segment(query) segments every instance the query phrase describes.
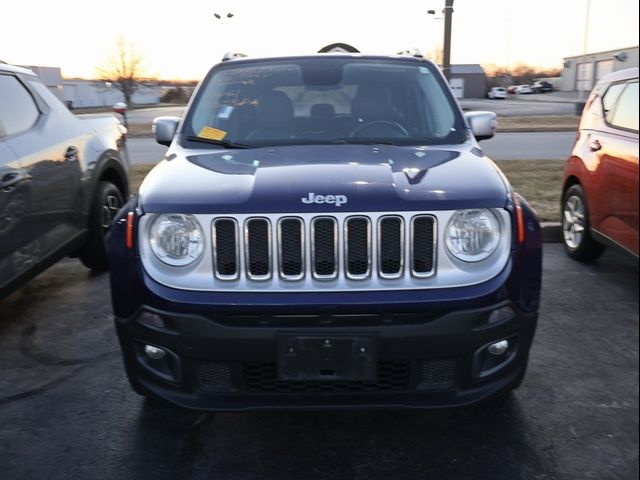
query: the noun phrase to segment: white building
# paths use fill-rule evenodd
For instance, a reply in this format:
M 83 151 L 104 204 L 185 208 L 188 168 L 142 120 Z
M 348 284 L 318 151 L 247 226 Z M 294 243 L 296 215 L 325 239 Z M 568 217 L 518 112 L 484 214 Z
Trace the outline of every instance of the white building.
M 63 79 L 60 67 L 32 66 L 24 66 L 39 76 L 41 80 L 58 98 L 74 108 L 110 106 L 117 102 L 124 102 L 124 96 L 117 88 L 108 82 L 97 80 L 73 79 Z M 134 104 L 145 105 L 158 104 L 162 95 L 166 92 L 166 87 L 153 85 L 149 86 L 141 85 L 134 94 L 132 100 Z
M 41 81 L 61 100 L 63 100 L 63 79 L 61 73 L 61 69 L 58 67 L 32 66 L 25 66 L 23 67 L 31 70 L 40 77 Z
M 564 58 L 560 89 L 563 91 L 590 91 L 597 81 L 605 75 L 612 72 L 628 68 L 638 67 L 639 63 L 639 46 L 632 47 L 569 57 Z
M 107 106 L 111 106 L 115 103 L 124 101 L 124 95 L 111 83 L 99 80 L 70 79 L 63 81 L 63 100 L 74 108 Z M 160 87 L 142 85 L 134 92 L 132 99 L 134 104 L 143 105 L 158 104 L 162 93 Z

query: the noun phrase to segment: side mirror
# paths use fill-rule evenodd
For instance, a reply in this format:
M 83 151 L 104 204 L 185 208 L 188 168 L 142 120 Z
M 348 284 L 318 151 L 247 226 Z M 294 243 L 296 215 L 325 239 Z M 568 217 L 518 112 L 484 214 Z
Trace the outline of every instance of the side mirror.
M 169 147 L 176 133 L 180 121 L 180 117 L 164 116 L 155 118 L 152 123 L 152 130 L 155 134 L 156 142 Z
M 123 115 L 125 114 L 128 108 L 127 104 L 123 102 L 118 102 L 113 105 L 113 111 L 117 113 Z
M 497 128 L 497 121 L 496 114 L 492 112 L 482 111 L 466 112 L 464 115 L 467 120 L 476 139 L 478 141 L 489 139 L 494 136 Z

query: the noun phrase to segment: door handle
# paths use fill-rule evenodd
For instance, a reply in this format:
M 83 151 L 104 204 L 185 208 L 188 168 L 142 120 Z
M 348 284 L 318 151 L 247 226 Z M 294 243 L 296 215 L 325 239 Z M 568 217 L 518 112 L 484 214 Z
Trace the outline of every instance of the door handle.
M 65 152 L 64 157 L 67 161 L 77 160 L 78 149 L 74 146 L 69 146 Z
M 9 192 L 13 190 L 17 184 L 32 177 L 30 175 L 17 172 L 9 172 L 3 176 L 0 180 L 0 190 L 4 192 Z
M 601 143 L 596 139 L 589 141 L 588 145 L 591 151 L 597 151 L 601 149 L 602 147 Z

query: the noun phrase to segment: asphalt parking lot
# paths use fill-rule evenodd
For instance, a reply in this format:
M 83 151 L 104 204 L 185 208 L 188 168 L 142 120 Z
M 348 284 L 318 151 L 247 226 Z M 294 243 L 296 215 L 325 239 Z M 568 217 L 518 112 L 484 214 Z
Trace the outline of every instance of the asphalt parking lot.
M 143 478 L 224 479 L 294 478 L 299 479 L 638 479 L 638 266 L 611 251 L 591 266 L 567 260 L 559 244 L 545 244 L 543 301 L 537 337 L 534 342 L 529 373 L 522 387 L 503 405 L 423 412 L 340 412 L 225 414 L 190 413 L 146 402 L 131 391 L 125 381 L 112 323 L 107 276 L 91 274 L 75 260 L 64 260 L 0 302 L 0 477 L 4 480 L 39 478 L 56 479 L 139 479 Z

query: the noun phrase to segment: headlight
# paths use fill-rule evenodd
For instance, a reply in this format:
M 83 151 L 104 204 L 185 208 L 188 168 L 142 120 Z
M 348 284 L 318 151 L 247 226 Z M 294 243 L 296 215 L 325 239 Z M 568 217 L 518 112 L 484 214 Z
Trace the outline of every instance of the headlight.
M 204 236 L 202 228 L 194 216 L 185 214 L 160 214 L 154 220 L 150 228 L 149 241 L 153 253 L 163 262 L 173 266 L 183 266 L 191 264 L 202 255 L 204 243 Z
M 500 238 L 500 225 L 495 215 L 489 209 L 470 209 L 457 211 L 450 219 L 445 232 L 445 243 L 450 253 L 457 258 L 466 262 L 477 262 L 486 259 L 497 248 Z

